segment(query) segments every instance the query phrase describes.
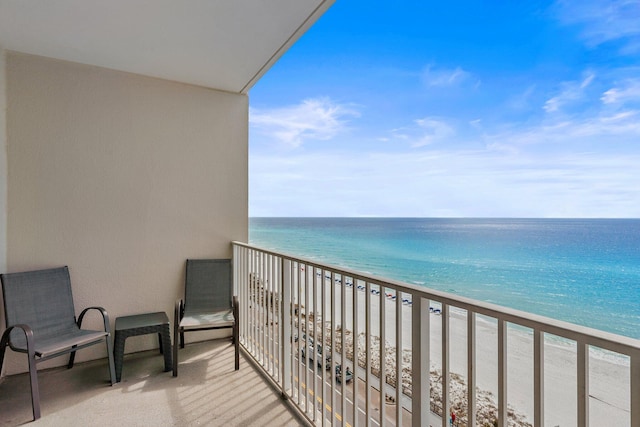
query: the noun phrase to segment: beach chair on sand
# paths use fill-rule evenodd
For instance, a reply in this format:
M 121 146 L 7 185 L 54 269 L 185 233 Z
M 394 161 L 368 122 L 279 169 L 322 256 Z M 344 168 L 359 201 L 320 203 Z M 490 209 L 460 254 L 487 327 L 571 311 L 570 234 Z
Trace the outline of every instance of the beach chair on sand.
M 238 303 L 237 296 L 232 296 L 232 264 L 230 259 L 204 259 L 200 260 L 190 259 L 186 261 L 185 292 L 185 299 L 176 301 L 174 323 L 173 372 L 174 378 L 178 373 L 178 339 L 182 348 L 184 348 L 184 332 L 229 328 L 233 329 L 232 337 L 235 348 L 235 370 L 239 370 L 239 350 Z
M 59 268 L 0 275 L 4 302 L 5 316 L 7 328 L 4 332 L 0 341 L 0 370 L 1 370 L 7 345 L 14 351 L 27 353 L 31 388 L 33 417 L 36 421 L 40 416 L 39 390 L 38 385 L 36 363 L 69 353 L 68 369 L 73 366 L 76 350 L 106 341 L 106 345 L 111 385 L 116 382 L 108 313 L 102 307 L 91 307 L 84 309 L 76 321 L 68 267 Z M 91 309 L 97 310 L 101 313 L 104 325 L 104 331 L 85 330 L 80 328 L 85 314 Z

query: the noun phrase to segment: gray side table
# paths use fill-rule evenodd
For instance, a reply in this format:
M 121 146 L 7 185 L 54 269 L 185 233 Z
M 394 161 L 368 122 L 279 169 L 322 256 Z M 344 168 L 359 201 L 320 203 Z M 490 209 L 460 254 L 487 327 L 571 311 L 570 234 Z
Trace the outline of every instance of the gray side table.
M 116 318 L 115 325 L 115 333 L 114 358 L 117 382 L 121 381 L 125 341 L 128 337 L 153 333 L 158 333 L 160 351 L 164 356 L 164 372 L 172 371 L 172 358 L 169 320 L 165 312 L 156 312 L 120 317 Z

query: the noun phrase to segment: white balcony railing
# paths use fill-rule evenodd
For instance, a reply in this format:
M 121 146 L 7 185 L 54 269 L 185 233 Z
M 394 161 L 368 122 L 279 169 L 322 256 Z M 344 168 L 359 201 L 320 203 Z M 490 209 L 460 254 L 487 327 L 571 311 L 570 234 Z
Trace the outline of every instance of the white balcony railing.
M 567 384 L 576 403 L 570 408 L 572 424 L 588 427 L 590 411 L 590 352 L 607 351 L 626 361 L 623 375 L 619 380 L 627 401 L 617 403 L 628 416 L 628 425 L 640 427 L 640 341 L 391 280 L 376 277 L 234 242 L 234 285 L 240 301 L 240 341 L 245 350 L 263 369 L 309 421 L 317 425 L 376 425 L 449 426 L 451 410 L 457 408 L 455 425 L 466 426 L 498 425 L 528 425 L 509 406 L 507 381 L 510 331 L 517 330 L 531 338 L 532 410 L 528 420 L 535 427 L 543 426 L 547 417 L 545 406 L 545 391 L 545 348 L 559 341 L 574 348 L 575 386 Z M 480 412 L 477 382 L 477 356 L 481 344 L 483 354 L 492 353 L 496 362 L 494 407 L 490 411 Z M 459 382 L 460 375 L 451 372 L 452 341 L 450 328 L 454 321 L 465 330 L 462 346 L 466 356 L 465 381 Z M 497 339 L 490 343 L 480 342 L 476 331 L 480 323 L 494 325 Z M 353 373 L 354 379 L 343 385 L 345 366 Z M 336 365 L 341 367 L 341 375 L 336 375 Z M 456 354 L 461 343 L 456 341 Z

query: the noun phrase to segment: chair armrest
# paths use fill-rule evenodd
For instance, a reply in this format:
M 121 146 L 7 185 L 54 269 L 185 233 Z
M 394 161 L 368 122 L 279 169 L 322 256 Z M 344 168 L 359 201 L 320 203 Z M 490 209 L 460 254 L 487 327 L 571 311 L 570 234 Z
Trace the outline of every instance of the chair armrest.
M 3 349 L 9 342 L 10 333 L 16 328 L 20 329 L 24 332 L 27 343 L 27 349 L 30 357 L 33 356 L 34 348 L 34 338 L 33 331 L 29 325 L 25 324 L 18 324 L 8 327 L 4 332 L 0 340 L 0 352 L 4 353 Z M 0 358 L 0 370 L 2 366 L 2 361 Z
M 77 324 L 80 329 L 84 317 L 86 313 L 90 310 L 96 310 L 100 312 L 103 318 L 104 328 L 105 332 L 111 335 L 110 328 L 110 323 L 108 313 L 103 307 L 96 306 L 90 307 L 84 309 L 81 313 L 78 319 Z

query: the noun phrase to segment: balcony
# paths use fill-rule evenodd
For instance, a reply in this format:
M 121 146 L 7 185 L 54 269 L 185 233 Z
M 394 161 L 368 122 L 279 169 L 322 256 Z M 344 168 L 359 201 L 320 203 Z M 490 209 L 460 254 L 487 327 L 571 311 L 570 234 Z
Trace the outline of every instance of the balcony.
M 108 388 L 104 360 L 81 363 L 70 371 L 61 367 L 39 372 L 43 418 L 38 422 L 50 425 L 89 425 L 101 422 L 147 425 L 354 425 L 450 426 L 452 412 L 456 414 L 455 426 L 563 426 L 640 425 L 640 341 L 347 270 L 234 242 L 234 287 L 240 298 L 240 330 L 243 358 L 240 371 L 233 371 L 233 349 L 225 339 L 194 343 L 181 350 L 181 372 L 178 378 L 163 373 L 163 359 L 153 350 L 126 355 L 122 383 Z M 30 421 L 31 413 L 27 374 L 6 377 L 0 384 L 0 425 L 16 425 Z

